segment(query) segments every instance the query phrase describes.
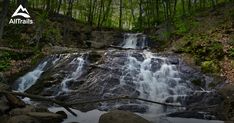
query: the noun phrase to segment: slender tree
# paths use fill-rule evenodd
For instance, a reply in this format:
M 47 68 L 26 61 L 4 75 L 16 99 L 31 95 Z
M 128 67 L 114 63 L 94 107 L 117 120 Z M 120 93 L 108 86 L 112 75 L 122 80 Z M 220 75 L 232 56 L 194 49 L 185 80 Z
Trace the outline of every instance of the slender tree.
M 2 39 L 4 30 L 5 21 L 8 11 L 9 2 L 11 1 L 7 0 L 3 0 L 3 6 L 2 10 L 0 14 L 0 39 Z

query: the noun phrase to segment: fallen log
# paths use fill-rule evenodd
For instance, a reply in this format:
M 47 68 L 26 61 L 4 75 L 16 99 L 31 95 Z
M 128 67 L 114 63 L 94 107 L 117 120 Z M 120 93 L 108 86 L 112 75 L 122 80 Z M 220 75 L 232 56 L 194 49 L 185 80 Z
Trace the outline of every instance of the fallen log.
M 0 50 L 13 52 L 20 53 L 22 53 L 33 54 L 33 51 L 28 50 L 14 49 L 6 47 L 0 47 Z
M 67 105 L 71 106 L 78 105 L 90 104 L 92 103 L 105 102 L 117 100 L 138 100 L 151 103 L 157 104 L 165 106 L 174 107 L 183 107 L 185 106 L 171 104 L 167 103 L 158 102 L 145 99 L 135 97 L 123 96 L 122 97 L 118 97 L 105 99 L 101 99 L 90 101 L 84 101 L 73 103 L 68 103 Z
M 185 106 L 177 105 L 173 104 L 165 103 L 154 101 L 149 100 L 135 97 L 131 97 L 127 96 L 117 97 L 105 99 L 100 99 L 89 101 L 83 101 L 72 103 L 67 103 L 59 101 L 54 99 L 48 98 L 41 96 L 24 93 L 18 92 L 1 91 L 0 90 L 0 94 L 10 94 L 19 96 L 23 97 L 27 97 L 33 99 L 39 100 L 40 101 L 44 101 L 51 102 L 65 108 L 68 111 L 75 116 L 77 116 L 70 108 L 74 107 L 72 106 L 81 105 L 90 104 L 94 103 L 105 102 L 119 100 L 137 100 L 146 102 L 150 103 L 157 104 L 165 106 L 174 107 L 183 107 Z
M 38 100 L 43 101 L 51 102 L 65 108 L 65 109 L 75 116 L 77 116 L 76 113 L 75 113 L 71 110 L 67 104 L 60 101 L 54 99 L 48 98 L 41 96 L 24 93 L 18 92 L 1 91 L 0 92 L 1 94 L 5 94 L 6 95 L 10 94 L 19 96 L 23 97 L 27 97 L 29 98 Z

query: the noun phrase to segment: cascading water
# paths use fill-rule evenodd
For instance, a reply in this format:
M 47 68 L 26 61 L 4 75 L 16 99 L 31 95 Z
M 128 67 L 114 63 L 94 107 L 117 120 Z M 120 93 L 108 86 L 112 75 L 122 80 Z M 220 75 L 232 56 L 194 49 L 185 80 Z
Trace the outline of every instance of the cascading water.
M 139 33 L 134 34 L 126 33 L 128 34 L 124 34 L 124 41 L 122 45 L 120 45 L 124 48 L 135 49 L 142 49 L 146 47 L 146 40 L 145 40 L 146 38 L 143 34 Z
M 47 65 L 47 61 L 40 63 L 34 70 L 21 77 L 17 80 L 18 86 L 16 89 L 18 91 L 23 92 L 32 86 L 39 78 L 44 71 L 45 66 Z
M 60 67 L 64 67 L 64 71 L 68 74 L 66 75 L 62 75 L 65 77 L 64 78 L 61 82 L 60 87 L 61 85 L 61 91 L 67 92 L 69 90 L 68 87 L 68 83 L 71 81 L 75 81 L 82 75 L 85 70 L 84 69 L 85 64 L 86 66 L 86 62 L 84 58 L 84 55 L 78 56 L 80 55 L 76 53 L 72 53 L 70 54 L 64 54 L 52 55 L 46 58 L 32 71 L 28 73 L 16 80 L 16 86 L 14 87 L 16 91 L 24 92 L 25 91 L 35 84 L 36 84 L 37 80 L 42 76 L 42 73 L 46 74 L 50 72 L 53 72 L 53 75 L 59 74 L 59 72 L 64 72 L 62 71 L 53 71 L 57 69 L 56 68 Z
M 71 81 L 73 80 L 74 81 L 78 79 L 83 73 L 84 65 L 85 65 L 85 61 L 83 57 L 81 56 L 82 57 L 74 58 L 69 64 L 75 67 L 76 65 L 76 67 L 75 71 L 74 71 L 64 79 L 61 83 L 61 85 L 62 91 L 67 92 L 69 91 L 67 84 Z
M 193 74 L 189 73 L 189 67 L 184 70 L 180 67 L 181 62 L 179 59 L 175 60 L 168 57 L 153 53 L 148 50 L 144 50 L 147 46 L 146 36 L 139 33 L 135 34 L 125 33 L 123 43 L 119 45 L 127 50 L 108 49 L 103 55 L 101 59 L 92 66 L 88 62 L 88 53 L 76 53 L 53 55 L 44 60 L 32 71 L 17 80 L 18 85 L 16 89 L 17 90 L 22 92 L 28 89 L 35 84 L 38 79 L 47 84 L 39 94 L 47 96 L 51 98 L 61 99 L 64 101 L 72 103 L 87 100 L 103 99 L 124 96 L 137 97 L 153 101 L 165 103 L 170 103 L 178 105 L 183 104 L 186 97 L 196 90 L 191 86 L 190 77 L 192 78 Z M 104 111 L 114 109 L 127 110 L 140 113 L 144 117 L 153 122 L 167 123 L 171 122 L 174 123 L 178 123 L 182 120 L 175 122 L 173 118 L 172 120 L 165 118 L 166 122 L 160 120 L 156 120 L 158 116 L 177 111 L 179 111 L 175 108 L 171 108 L 153 104 L 134 100 L 118 100 L 120 101 L 104 102 L 100 103 L 74 107 L 75 108 L 81 111 L 76 111 L 78 114 L 78 119 L 69 115 L 67 120 L 63 123 L 77 121 L 85 123 L 90 123 L 92 118 L 97 120 Z M 48 107 L 52 111 L 61 110 L 61 107 Z M 79 112 L 82 111 L 91 111 L 87 113 L 88 114 Z M 102 110 L 101 112 L 97 110 Z
M 128 60 L 126 64 L 123 69 L 124 71 L 122 76 L 121 77 L 120 83 L 123 85 L 132 85 L 129 83 L 134 83 L 135 87 L 140 93 L 139 97 L 145 99 L 166 103 L 164 102 L 175 103 L 179 103 L 177 97 L 181 97 L 185 96 L 190 92 L 192 91 L 187 85 L 186 83 L 180 83 L 181 79 L 180 76 L 180 72 L 177 70 L 176 65 L 170 64 L 166 57 L 162 57 L 153 55 L 151 52 L 147 51 L 143 51 L 143 53 L 139 53 L 145 58 L 139 60 L 131 55 L 131 52 L 128 56 Z M 152 105 L 154 106 L 150 106 L 149 111 L 152 112 L 162 113 L 164 109 L 163 108 L 162 106 L 158 106 Z

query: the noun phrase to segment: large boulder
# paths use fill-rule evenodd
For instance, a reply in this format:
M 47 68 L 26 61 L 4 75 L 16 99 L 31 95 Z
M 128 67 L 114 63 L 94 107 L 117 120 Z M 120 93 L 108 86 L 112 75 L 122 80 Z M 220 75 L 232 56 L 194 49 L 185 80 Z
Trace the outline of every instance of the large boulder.
M 6 94 L 5 96 L 8 101 L 8 104 L 12 107 L 23 107 L 27 105 L 18 97 L 14 95 L 10 94 Z
M 5 123 L 40 123 L 38 120 L 32 117 L 24 115 L 19 115 L 17 116 L 12 117 Z
M 1 79 L 1 72 L 0 75 L 0 90 L 9 90 L 9 86 L 7 84 L 3 83 L 2 79 L 1 81 L 2 77 Z
M 46 112 L 31 112 L 27 114 L 28 116 L 38 119 L 40 122 L 45 123 L 49 123 L 47 122 L 54 123 L 59 123 L 63 121 L 64 117 L 63 115 L 54 113 Z
M 39 108 L 29 105 L 25 106 L 27 107 L 21 108 L 17 108 L 13 109 L 8 113 L 12 116 L 21 115 L 26 115 L 30 113 L 31 112 L 47 112 L 49 111 L 45 108 Z
M 110 113 L 106 113 L 101 116 L 99 120 L 99 123 L 150 123 L 150 122 L 139 116 L 133 113 L 125 111 L 115 110 L 113 111 L 108 112 Z
M 8 104 L 7 106 L 7 102 L 6 102 L 2 99 L 0 98 L 1 99 L 0 102 L 0 116 L 4 115 L 10 108 Z

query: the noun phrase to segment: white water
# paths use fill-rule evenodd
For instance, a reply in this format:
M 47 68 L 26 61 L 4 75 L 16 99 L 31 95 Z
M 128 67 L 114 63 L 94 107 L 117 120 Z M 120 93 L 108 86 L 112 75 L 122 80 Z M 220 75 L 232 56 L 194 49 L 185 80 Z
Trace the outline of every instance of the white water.
M 64 79 L 61 83 L 62 91 L 67 92 L 69 91 L 68 86 L 67 87 L 68 82 L 73 81 L 71 80 L 76 80 L 81 76 L 83 72 L 83 68 L 85 63 L 85 61 L 82 56 L 77 58 L 76 58 L 72 60 L 69 64 L 75 66 L 76 66 L 76 68 L 74 72 L 73 72 Z
M 143 35 L 140 33 L 132 34 L 128 33 L 124 35 L 124 43 L 122 47 L 125 48 L 135 49 L 140 48 L 141 49 L 145 47 L 145 36 L 144 36 L 140 38 L 138 38 L 139 35 Z M 140 39 L 140 43 L 139 41 L 140 44 L 138 44 L 138 39 Z M 137 45 L 141 45 L 142 46 L 137 46 Z
M 140 93 L 140 97 L 146 99 L 154 101 L 163 102 L 165 102 L 169 97 L 171 101 L 171 102 L 175 104 L 180 104 L 177 100 L 178 97 L 185 97 L 188 93 L 192 91 L 187 85 L 186 83 L 178 83 L 181 79 L 178 71 L 175 65 L 169 63 L 166 57 L 160 57 L 148 51 L 145 50 L 140 54 L 143 55 L 144 59 L 143 61 L 138 60 L 137 58 L 133 57 L 131 51 L 128 51 L 128 60 L 126 64 L 123 69 L 124 71 L 122 76 L 119 82 L 123 85 L 127 85 L 132 82 L 133 84 L 137 86 L 135 87 Z M 137 39 L 136 35 L 132 35 L 128 34 L 129 35 L 125 42 L 123 48 L 129 47 L 137 49 L 136 44 Z M 152 105 L 154 106 L 150 106 L 149 112 L 156 113 L 163 113 L 164 111 L 163 107 L 159 105 L 158 106 Z M 158 65 L 159 68 L 155 70 L 151 70 L 153 69 L 153 65 Z M 131 80 L 128 79 L 131 78 Z
M 126 51 L 128 54 L 128 60 L 123 68 L 123 74 L 120 80 L 121 85 L 129 85 L 129 82 L 134 83 L 135 87 L 140 93 L 140 97 L 149 100 L 161 102 L 165 102 L 168 98 L 172 97 L 173 99 L 172 104 L 179 104 L 177 98 L 181 96 L 185 96 L 192 90 L 187 87 L 186 83 L 179 83 L 181 79 L 179 74 L 180 74 L 175 65 L 169 63 L 167 58 L 157 56 L 146 50 L 140 54 L 144 57 L 143 61 L 139 60 L 133 56 L 131 51 Z M 149 112 L 142 114 L 138 114 L 150 121 L 154 123 L 188 123 L 186 122 L 195 123 L 224 123 L 221 121 L 212 121 L 192 119 L 180 118 L 170 118 L 163 116 L 159 115 L 164 114 L 164 110 L 162 106 L 153 104 L 154 105 L 148 104 L 149 108 Z M 60 107 L 50 107 L 49 110 L 53 112 L 64 110 L 68 114 L 68 118 L 62 123 L 76 122 L 87 123 L 98 123 L 99 118 L 104 112 L 96 110 L 89 111 L 84 113 L 77 110 L 73 110 L 79 117 L 75 117 L 70 114 L 64 109 Z M 72 60 L 68 65 L 72 65 L 75 71 L 70 71 L 70 73 L 65 77 L 61 83 L 61 92 L 66 92 L 70 91 L 67 84 L 71 81 L 79 79 L 82 74 L 85 64 L 85 60 L 81 57 L 77 57 Z M 18 91 L 25 91 L 34 84 L 43 72 L 45 65 L 46 67 L 47 62 L 43 62 L 45 63 L 40 64 L 36 69 L 28 73 L 24 76 L 20 78 L 21 84 L 20 82 Z M 139 34 L 127 34 L 124 41 L 123 48 L 129 48 L 136 49 L 140 48 L 145 47 L 145 43 L 142 43 L 139 47 L 137 43 Z M 154 71 L 152 69 L 154 64 L 160 64 L 158 69 Z M 60 62 L 60 58 L 58 58 L 53 61 L 53 64 L 57 64 L 57 62 Z M 70 57 L 70 55 L 65 55 L 67 56 L 63 56 L 63 59 L 68 59 L 65 57 Z M 130 76 L 131 81 L 127 80 Z M 31 100 L 25 99 L 26 102 Z M 152 62 L 158 62 L 153 64 Z
M 18 83 L 18 88 L 15 90 L 22 92 L 23 92 L 29 88 L 33 85 L 34 85 L 36 81 L 40 78 L 41 75 L 44 71 L 45 66 L 47 65 L 47 61 L 44 62 L 40 64 L 32 71 L 21 77 L 16 81 L 20 83 Z

